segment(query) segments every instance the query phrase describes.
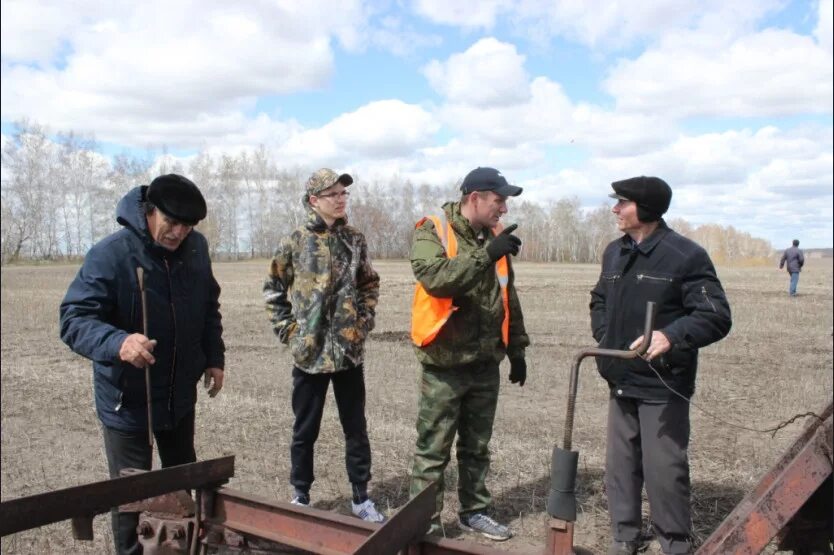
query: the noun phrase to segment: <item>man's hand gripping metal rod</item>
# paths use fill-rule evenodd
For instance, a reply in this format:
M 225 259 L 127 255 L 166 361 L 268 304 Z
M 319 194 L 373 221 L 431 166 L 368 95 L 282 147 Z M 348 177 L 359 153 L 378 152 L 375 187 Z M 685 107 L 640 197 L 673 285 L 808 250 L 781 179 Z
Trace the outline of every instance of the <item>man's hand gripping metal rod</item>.
M 569 395 L 565 425 L 563 449 L 571 450 L 574 413 L 578 384 L 578 373 L 580 364 L 585 357 L 592 356 L 599 356 L 623 359 L 632 359 L 643 355 L 651 343 L 656 306 L 654 302 L 648 301 L 646 308 L 645 324 L 642 343 L 635 350 L 621 350 L 598 348 L 588 348 L 581 351 L 576 355 L 570 376 Z

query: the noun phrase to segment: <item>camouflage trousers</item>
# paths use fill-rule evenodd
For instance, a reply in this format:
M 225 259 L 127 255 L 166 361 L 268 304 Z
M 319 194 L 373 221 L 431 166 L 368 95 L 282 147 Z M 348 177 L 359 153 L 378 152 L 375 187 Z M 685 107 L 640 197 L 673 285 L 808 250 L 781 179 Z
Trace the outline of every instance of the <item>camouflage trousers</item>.
M 491 497 L 485 483 L 490 463 L 489 442 L 491 437 L 499 389 L 499 371 L 497 363 L 490 362 L 450 368 L 423 365 L 417 424 L 417 439 L 411 474 L 410 496 L 414 497 L 432 481 L 437 481 L 438 487 L 434 519 L 438 519 L 443 508 L 444 472 L 450 458 L 452 443 L 457 432 L 458 488 L 461 514 L 484 510 L 491 505 Z

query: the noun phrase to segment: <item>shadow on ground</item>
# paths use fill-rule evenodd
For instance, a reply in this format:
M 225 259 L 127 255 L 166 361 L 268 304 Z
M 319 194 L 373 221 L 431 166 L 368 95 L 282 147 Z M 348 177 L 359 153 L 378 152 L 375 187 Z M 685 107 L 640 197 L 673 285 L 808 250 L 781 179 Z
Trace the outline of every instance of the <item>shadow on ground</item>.
M 700 545 L 748 493 L 732 486 L 701 481 L 695 481 L 692 488 L 692 510 L 695 544 Z M 493 491 L 493 508 L 490 514 L 500 522 L 512 522 L 519 518 L 540 518 L 546 514 L 546 506 L 550 485 L 550 476 L 542 476 L 535 480 L 521 483 L 499 491 Z M 602 469 L 583 469 L 578 473 L 576 485 L 577 512 L 580 520 L 584 514 L 594 514 L 596 521 L 608 519 L 604 483 L 604 473 Z M 378 481 L 372 481 L 370 493 L 380 509 L 389 514 L 406 504 L 409 499 L 409 476 L 404 473 Z M 314 500 L 313 508 L 350 515 L 350 498 L 345 496 Z M 444 537 L 455 539 L 473 539 L 472 535 L 466 532 L 454 523 L 444 522 Z M 604 545 L 609 541 L 607 526 L 595 532 L 599 545 Z M 447 470 L 447 482 L 457 477 Z M 651 516 L 644 515 L 645 525 Z

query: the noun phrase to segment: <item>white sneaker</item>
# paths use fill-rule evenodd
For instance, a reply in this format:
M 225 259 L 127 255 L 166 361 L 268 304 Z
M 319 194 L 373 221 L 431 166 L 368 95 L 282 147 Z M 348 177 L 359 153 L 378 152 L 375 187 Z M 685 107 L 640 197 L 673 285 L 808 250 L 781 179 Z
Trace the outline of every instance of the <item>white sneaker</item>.
M 362 503 L 358 504 L 352 502 L 352 511 L 354 515 L 367 522 L 382 523 L 386 521 L 385 515 L 377 509 L 374 503 L 371 499 L 368 499 Z
M 504 541 L 512 538 L 512 533 L 508 527 L 499 523 L 484 513 L 474 513 L 467 515 L 461 515 L 460 520 L 460 527 L 465 531 L 478 533 L 492 540 L 499 541 Z
M 308 497 L 304 497 L 297 495 L 292 498 L 291 503 L 291 504 L 295 505 L 304 506 L 309 506 L 310 501 Z

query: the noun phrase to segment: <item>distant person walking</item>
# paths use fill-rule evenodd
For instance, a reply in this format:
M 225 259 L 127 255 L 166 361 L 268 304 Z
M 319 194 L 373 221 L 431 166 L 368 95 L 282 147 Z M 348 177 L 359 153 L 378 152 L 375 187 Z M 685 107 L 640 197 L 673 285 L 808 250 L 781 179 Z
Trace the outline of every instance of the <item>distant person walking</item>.
M 445 203 L 442 215 L 423 218 L 417 224 L 412 243 L 411 264 L 417 281 L 412 310 L 412 338 L 422 370 L 417 426 L 417 439 L 412 468 L 410 494 L 413 498 L 432 481 L 437 481 L 438 489 L 430 533 L 440 533 L 440 514 L 443 506 L 444 472 L 449 461 L 452 444 L 457 434 L 459 517 L 461 527 L 497 541 L 509 539 L 512 535 L 508 527 L 495 521 L 488 513 L 492 500 L 486 484 L 490 461 L 489 445 L 499 392 L 499 363 L 508 355 L 510 362 L 509 381 L 523 387 L 527 376 L 525 349 L 529 343 L 516 290 L 510 256 L 518 253 L 522 241 L 512 234 L 516 226 L 502 227 L 498 220 L 507 213 L 507 198 L 521 194 L 522 189 L 509 184 L 502 174 L 493 168 L 477 168 L 466 176 L 461 186 L 461 201 Z
M 207 240 L 192 228 L 206 216 L 206 202 L 196 185 L 182 175 L 170 174 L 157 177 L 147 186 L 134 187 L 119 202 L 115 213 L 122 228 L 91 247 L 60 305 L 60 338 L 75 352 L 93 361 L 94 397 L 111 478 L 117 478 L 123 468 L 151 469 L 153 450 L 149 440 L 148 404 L 144 368 L 149 365 L 152 428 L 162 468 L 196 461 L 194 445 L 196 386 L 202 376 L 212 398 L 220 391 L 224 382 L 224 346 L 219 305 L 220 288 L 213 275 Z M 112 511 L 113 534 L 117 554 L 139 554 L 142 550 L 137 534 L 138 514 Z M 137 269 L 142 267 L 144 285 L 140 284 Z
M 797 295 L 797 287 L 799 279 L 799 275 L 802 270 L 805 261 L 803 252 L 799 248 L 800 240 L 794 239 L 791 246 L 784 251 L 779 264 L 780 270 L 787 264 L 787 271 L 790 276 L 789 291 L 789 295 L 793 297 Z
M 596 358 L 599 371 L 610 387 L 608 411 L 605 483 L 613 540 L 608 555 L 633 555 L 638 551 L 641 528 L 641 493 L 645 482 L 654 528 L 664 554 L 692 554 L 689 462 L 687 453 L 690 433 L 689 399 L 694 392 L 699 349 L 725 337 L 731 328 L 730 308 L 710 258 L 703 248 L 669 228 L 662 218 L 671 203 L 672 189 L 661 178 L 640 176 L 612 183 L 617 225 L 623 236 L 610 243 L 604 251 L 600 278 L 591 292 L 590 314 L 593 336 L 602 348 L 621 350 L 634 349 L 641 343 L 647 302 L 656 302 L 655 328 L 645 358 L 628 359 Z
M 346 211 L 352 176 L 324 168 L 313 173 L 308 180 L 302 201 L 308 213 L 307 222 L 283 239 L 272 262 L 263 290 L 267 310 L 275 333 L 281 342 L 290 345 L 294 361 L 292 399 L 292 407 L 295 418 L 290 454 L 291 462 L 290 481 L 294 489 L 292 504 L 310 505 L 310 489 L 314 479 L 314 445 L 318 437 L 328 388 L 331 381 L 345 440 L 345 462 L 352 489 L 352 514 L 370 522 L 383 522 L 385 517 L 368 496 L 367 485 L 371 478 L 371 454 L 365 414 L 366 395 L 363 364 L 365 339 L 374 326 L 375 310 L 379 293 L 379 277 L 370 262 L 366 240 L 361 232 L 347 224 Z

